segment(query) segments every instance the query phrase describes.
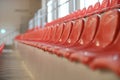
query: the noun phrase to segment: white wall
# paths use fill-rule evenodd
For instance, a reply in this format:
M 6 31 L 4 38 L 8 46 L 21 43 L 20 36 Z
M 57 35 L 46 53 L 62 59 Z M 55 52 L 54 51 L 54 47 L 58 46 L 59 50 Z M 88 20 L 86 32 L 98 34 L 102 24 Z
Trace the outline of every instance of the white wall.
M 0 29 L 4 28 L 5 30 L 6 28 L 7 33 L 5 34 L 1 34 L 0 32 L 0 39 L 4 37 L 3 36 L 7 35 L 13 31 L 18 32 L 21 30 L 26 30 L 26 29 L 28 26 L 28 20 L 32 17 L 33 17 L 35 12 L 40 8 L 41 4 L 41 0 L 0 0 Z

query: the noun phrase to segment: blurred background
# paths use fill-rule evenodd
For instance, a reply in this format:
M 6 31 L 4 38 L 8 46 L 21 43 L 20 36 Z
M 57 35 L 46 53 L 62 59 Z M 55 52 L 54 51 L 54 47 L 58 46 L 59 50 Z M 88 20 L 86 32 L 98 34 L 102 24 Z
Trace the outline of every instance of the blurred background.
M 23 33 L 28 30 L 37 27 L 41 27 L 42 29 L 46 23 L 69 14 L 76 10 L 81 9 L 85 7 L 87 8 L 88 6 L 92 4 L 93 6 L 97 1 L 102 2 L 102 0 L 0 0 L 0 43 L 6 42 L 4 43 L 7 45 L 12 45 L 14 37 L 20 33 Z

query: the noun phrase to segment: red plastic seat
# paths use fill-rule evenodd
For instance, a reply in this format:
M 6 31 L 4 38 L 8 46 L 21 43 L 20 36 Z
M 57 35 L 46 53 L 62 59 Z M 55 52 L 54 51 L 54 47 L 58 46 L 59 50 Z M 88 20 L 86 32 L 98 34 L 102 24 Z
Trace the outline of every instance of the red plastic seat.
M 76 34 L 74 34 L 71 35 L 70 33 L 70 36 L 68 40 L 69 44 L 70 42 L 71 48 L 69 49 L 75 48 L 73 49 L 77 48 L 79 51 L 79 49 L 84 47 L 90 44 L 92 40 L 93 40 L 96 33 L 96 31 L 98 27 L 99 19 L 98 15 L 95 15 L 91 16 L 87 18 L 86 18 L 84 27 L 83 32 L 81 30 L 80 28 L 80 30 L 79 37 L 77 35 L 75 38 L 72 39 L 74 40 L 73 43 L 71 43 L 72 41 L 71 42 L 72 38 L 70 38 L 74 35 Z M 66 53 L 66 50 L 62 50 L 62 53 L 60 51 L 56 51 L 60 54 L 63 54 Z M 81 37 L 80 36 L 81 32 L 82 34 Z M 80 39 L 78 42 L 78 37 L 79 39 L 80 37 Z M 66 55 L 66 54 L 64 56 L 68 57 Z M 80 25 L 83 26 L 82 24 Z M 82 22 L 82 20 L 80 21 Z M 73 51 L 72 53 L 74 53 Z M 68 52 L 69 54 L 69 51 Z
M 97 33 L 94 40 L 93 39 L 94 44 L 92 44 L 93 45 L 88 47 L 91 48 L 87 50 L 85 49 L 84 51 L 84 49 L 80 51 L 77 52 L 76 50 L 74 54 L 73 52 L 70 56 L 71 61 L 72 60 L 81 61 L 87 64 L 90 64 L 92 60 L 93 62 L 95 58 L 96 60 L 97 58 L 95 57 L 99 57 L 101 61 L 102 57 L 106 57 L 106 61 L 108 61 L 107 58 L 108 57 L 112 55 L 112 56 L 116 54 L 120 55 L 119 50 L 120 52 L 120 34 L 119 30 L 120 22 L 119 24 L 120 18 L 120 12 L 116 10 L 112 10 L 107 12 L 101 16 L 101 19 Z M 94 63 L 94 61 L 91 65 L 95 67 L 96 66 L 97 66 L 101 67 L 100 66 L 96 64 L 96 65 Z M 110 63 L 109 65 L 107 64 L 103 65 L 102 66 L 108 65 L 106 66 L 110 66 Z M 99 44 L 97 43 L 94 42 L 99 42 Z M 92 51 L 90 50 L 92 47 Z M 113 69 L 113 67 L 110 68 Z M 119 31 L 119 36 L 118 34 Z M 119 61 L 114 61 L 117 62 Z M 99 37 L 98 35 L 99 33 Z M 94 45 L 94 48 L 93 46 Z M 98 60 L 99 62 L 99 59 Z
M 98 30 L 99 20 L 99 16 L 97 15 L 93 15 L 91 16 L 86 18 L 85 23 L 84 29 L 80 39 L 78 42 L 78 44 L 81 44 L 77 46 L 80 47 L 80 46 L 83 47 L 88 46 L 94 38 L 94 37 L 96 34 L 97 28 Z
M 51 38 L 52 33 L 51 35 L 53 29 L 51 28 L 53 27 L 46 27 L 48 28 L 47 35 L 45 41 L 46 42 L 48 42 Z
M 71 33 L 68 39 L 64 45 L 67 47 L 70 46 L 74 45 L 78 40 L 81 35 L 81 34 L 83 30 L 83 26 L 84 22 L 83 19 L 77 19 L 79 20 L 75 20 L 75 24 L 74 22 Z
M 68 42 L 67 41 L 71 32 L 73 26 L 71 25 L 75 23 L 72 21 L 72 22 L 67 22 L 65 26 L 64 27 L 63 32 L 57 44 L 55 44 L 59 46 L 56 48 L 54 48 L 53 52 L 57 54 L 58 53 L 59 53 L 58 49 L 62 47 L 58 47 L 61 46 L 62 46 L 66 43 L 64 42 Z
M 48 41 L 47 40 L 47 44 L 51 44 L 55 42 L 56 39 L 55 38 L 56 32 L 59 25 L 58 24 L 54 26 L 51 26 L 51 29 Z
M 76 11 L 75 18 L 78 18 L 79 17 L 81 13 L 80 14 L 81 10 L 82 9 L 80 9 Z
M 65 26 L 64 24 L 64 27 L 63 32 L 59 40 L 58 44 L 64 44 L 67 40 L 71 32 L 72 27 L 74 27 L 71 25 L 75 23 L 73 22 L 67 22 Z
M 25 34 L 24 38 L 26 39 L 23 39 L 28 41 L 24 42 L 25 43 L 32 46 L 36 47 L 36 46 L 41 39 L 41 35 L 40 35 L 42 30 L 40 29 L 36 30 L 35 30 L 31 32 Z
M 28 38 L 30 39 L 29 40 L 32 42 L 28 44 L 35 47 L 36 47 L 40 39 L 41 35 L 40 35 L 42 30 L 40 29 L 38 30 L 37 30 L 30 34 L 32 36 Z
M 90 64 L 90 67 L 93 69 L 106 68 L 110 69 L 116 73 L 116 74 L 120 75 L 120 31 L 116 38 L 112 44 L 106 47 L 101 51 L 98 53 L 96 51 L 96 55 L 94 52 L 93 54 L 95 54 L 94 57 L 95 55 L 94 59 L 95 58 Z M 117 24 L 114 24 L 114 26 L 118 26 L 119 28 L 120 24 L 119 22 L 120 20 L 120 14 L 117 18 L 116 16 L 117 20 L 114 20 L 117 22 L 113 22 Z M 120 12 L 118 13 L 119 15 L 120 13 Z M 115 13 L 114 13 L 114 14 L 118 15 Z
M 41 42 L 45 34 L 45 29 L 42 29 L 40 35 L 39 41 Z
M 110 7 L 113 8 L 119 8 L 120 6 L 120 0 L 111 0 Z
M 65 24 L 66 23 L 62 23 L 58 26 L 57 27 L 57 28 L 55 36 L 53 43 L 55 43 L 55 44 L 59 42 L 60 39 L 63 32 L 63 31 Z
M 45 41 L 48 35 L 49 30 L 47 26 L 45 29 L 44 27 L 44 35 L 42 41 L 42 42 L 46 42 Z
M 100 12 L 104 12 L 104 11 L 108 10 L 110 2 L 110 0 L 103 0 L 101 5 L 100 8 Z
M 57 25 L 53 26 L 52 36 L 50 42 L 51 43 L 53 43 L 55 40 L 56 39 L 55 36 L 57 34 L 56 31 L 57 33 L 57 29 L 59 25 L 60 24 L 55 24 Z
M 101 7 L 100 2 L 97 2 L 94 6 L 93 10 L 94 12 L 92 13 L 99 13 L 100 9 L 100 5 Z
M 79 18 L 84 18 L 82 17 L 86 16 L 86 8 L 83 8 L 83 9 L 79 11 L 78 19 Z
M 98 29 L 99 20 L 99 16 L 98 15 L 94 15 L 89 17 L 88 16 L 85 20 L 85 24 L 84 27 L 83 32 L 80 33 L 82 33 L 79 39 L 75 44 L 71 46 L 71 48 L 75 48 L 78 49 L 76 48 L 80 49 L 82 47 L 86 46 L 91 43 L 92 39 L 93 40 L 96 33 L 97 27 Z
M 71 26 L 66 27 L 66 31 L 68 27 L 68 31 L 69 29 L 68 33 L 70 30 L 70 27 L 72 27 L 72 30 L 70 34 L 68 35 L 70 35 L 68 39 L 67 38 L 67 42 L 66 40 L 62 45 L 65 47 L 73 45 L 79 38 L 80 35 L 82 31 L 83 25 L 83 20 L 81 19 L 76 20 L 75 22 L 71 23 L 69 23 L 69 26 L 71 24 Z M 59 55 L 59 49 L 63 51 L 65 51 L 60 48 L 62 47 L 57 47 L 57 52 Z M 61 52 L 60 54 L 62 54 Z M 65 32 L 65 31 L 64 30 L 64 32 Z M 56 31 L 56 33 L 57 33 L 57 32 Z M 75 37 L 75 35 L 76 35 L 76 36 Z
M 51 45 L 47 45 L 45 48 L 45 46 L 43 47 L 45 51 L 46 50 L 47 50 L 51 52 L 54 50 L 54 46 L 59 43 L 59 41 L 63 32 L 63 31 L 65 24 L 66 23 L 61 23 L 60 25 L 55 27 L 56 29 L 56 34 L 55 34 L 53 39 L 52 40 L 52 44 Z M 38 48 L 41 48 L 41 44 L 40 45 L 39 43 Z
M 107 55 L 109 56 L 98 57 L 96 58 L 91 62 L 89 66 L 90 66 L 90 68 L 94 69 L 92 70 L 99 69 L 109 69 L 116 73 L 116 74 L 120 76 L 120 55 Z
M 72 29 L 71 33 L 70 33 L 68 38 L 66 42 L 61 46 L 63 47 L 56 48 L 58 49 L 54 52 L 57 53 L 57 55 L 61 56 L 65 56 L 67 51 L 68 51 L 68 48 L 66 47 L 70 47 L 74 45 L 78 40 L 81 35 L 82 31 L 83 31 L 84 23 L 83 19 L 77 19 L 79 20 L 74 20 L 76 21 L 72 24 L 71 25 Z
M 36 42 L 40 40 L 41 34 L 40 36 L 41 32 L 41 29 L 37 30 L 33 32 L 30 34 L 28 34 L 32 37 L 29 37 L 29 40 L 32 41 L 36 41 Z
M 45 39 L 48 41 L 44 42 L 44 44 L 42 45 L 42 49 L 46 51 L 49 49 L 47 48 L 53 47 L 52 44 L 55 38 L 54 39 L 55 36 L 57 27 L 56 26 L 52 27 L 54 26 L 50 27 L 50 29 L 48 30 L 50 30 L 48 34 L 48 37 Z
M 43 49 L 46 51 L 50 50 L 48 48 L 52 47 L 52 43 L 53 43 L 56 32 L 57 27 L 55 26 L 53 27 L 51 27 L 51 29 L 48 41 L 45 43 Z
M 93 6 L 91 4 L 86 11 L 86 16 L 88 16 L 92 14 L 93 14 L 94 10 Z
M 93 42 L 97 40 L 101 41 L 99 44 L 99 46 L 101 46 L 100 50 L 99 50 L 94 47 L 88 47 L 90 48 L 94 48 L 95 52 L 94 51 L 92 52 L 88 50 L 82 50 L 75 53 L 72 53 L 69 58 L 70 58 L 70 60 L 76 61 L 80 61 L 86 64 L 89 64 L 91 68 L 107 68 L 112 70 L 118 74 L 120 75 L 120 68 L 119 70 L 120 65 L 119 60 L 120 62 L 120 34 L 119 30 L 120 22 L 119 24 L 120 18 L 120 12 L 116 9 L 117 10 L 112 10 L 105 13 L 101 16 L 101 21 L 99 26 L 98 31 Z M 118 34 L 119 31 L 119 36 Z M 99 32 L 99 37 L 98 35 Z M 102 26 L 102 30 L 101 28 Z M 104 40 L 105 38 L 105 42 Z M 107 38 L 107 42 L 106 40 Z M 96 45 L 98 45 L 97 43 Z M 102 47 L 101 45 L 102 43 Z M 97 39 L 96 38 L 97 36 Z M 108 44 L 110 45 L 107 45 Z M 114 65 L 116 66 L 113 66 Z
M 72 54 L 68 56 L 69 59 L 73 61 L 73 60 L 77 61 L 81 61 L 87 63 L 88 61 L 86 60 L 89 60 L 88 57 L 86 57 L 85 58 L 86 52 L 84 56 L 84 50 L 83 52 L 84 48 L 85 48 L 89 46 L 94 39 L 94 37 L 96 34 L 97 28 L 98 30 L 99 20 L 99 16 L 97 15 L 93 15 L 91 16 L 86 18 L 83 32 L 79 40 L 76 44 L 76 46 L 75 44 L 72 48 L 71 46 L 72 51 L 70 53 Z
M 94 49 L 96 52 L 98 50 L 97 47 L 98 49 L 97 45 L 99 45 L 99 49 L 101 49 L 102 47 L 102 49 L 106 46 L 107 46 L 112 43 L 112 40 L 113 42 L 116 36 L 116 34 L 117 34 L 119 29 L 118 28 L 118 23 L 119 21 L 118 16 L 119 14 L 117 10 L 112 10 L 114 11 L 109 11 L 103 14 L 102 15 L 100 20 L 100 24 L 96 35 L 94 40 L 93 41 L 95 46 L 96 44 L 96 47 L 94 46 L 94 48 L 92 43 L 92 47 L 90 46 L 88 47 Z M 87 39 L 84 39 L 85 37 L 84 36 L 81 36 L 80 43 L 82 43 L 83 45 L 83 43 L 87 45 L 88 43 L 89 42 L 90 42 L 92 38 L 90 40 L 89 35 Z M 74 57 L 82 56 L 83 59 L 84 55 L 79 55 L 82 54 L 78 51 L 79 52 L 75 51 L 72 52 L 75 53 L 73 52 L 77 53 L 75 54 L 71 54 L 71 58 L 76 58 Z M 86 36 L 90 34 L 87 34 L 87 30 L 86 32 L 82 32 L 85 33 Z M 84 41 L 82 39 L 81 41 L 82 38 L 83 37 Z M 85 40 L 87 42 L 84 42 Z M 105 31 L 110 31 L 108 32 Z M 83 53 L 82 50 L 81 52 Z M 98 35 L 99 33 L 99 37 Z M 96 43 L 95 42 L 96 40 Z
M 51 39 L 52 31 L 53 30 L 52 27 L 47 27 L 48 31 L 46 32 L 47 33 L 46 38 L 44 42 L 39 42 L 39 44 L 37 45 L 37 47 L 43 49 L 43 50 L 46 50 L 46 47 L 47 47 L 49 40 Z M 39 45 L 39 46 L 38 46 Z
M 50 32 L 47 30 L 49 30 L 47 26 L 46 28 L 42 29 L 40 35 L 39 33 L 40 36 L 38 42 L 39 43 L 35 46 L 42 49 L 42 47 L 44 44 L 44 43 L 48 36 L 47 32 Z
M 101 15 L 101 19 L 100 22 L 99 27 L 94 40 L 92 44 L 92 48 L 95 50 L 100 49 L 102 49 L 106 47 L 112 43 L 115 39 L 117 35 L 119 28 L 118 24 L 119 22 L 119 12 L 116 8 L 116 10 L 112 10 L 108 11 Z

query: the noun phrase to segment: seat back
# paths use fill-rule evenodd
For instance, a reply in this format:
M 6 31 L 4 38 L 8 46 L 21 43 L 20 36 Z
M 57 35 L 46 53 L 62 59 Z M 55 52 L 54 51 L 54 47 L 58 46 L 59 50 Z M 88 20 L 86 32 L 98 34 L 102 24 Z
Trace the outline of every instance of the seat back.
M 86 16 L 86 8 L 83 8 L 79 13 L 78 17 L 82 17 Z
M 63 32 L 63 31 L 65 24 L 66 23 L 62 23 L 58 26 L 56 26 L 57 30 L 56 31 L 55 37 L 53 42 L 56 43 L 58 43 L 60 39 Z
M 30 39 L 28 40 L 35 41 L 40 41 L 41 34 L 40 36 L 41 32 L 41 29 L 37 30 L 30 34 L 32 36 L 28 38 Z
M 48 30 L 46 34 L 47 34 L 46 37 L 45 41 L 48 42 L 51 36 L 52 28 L 53 27 L 48 27 Z
M 90 44 L 92 40 L 93 40 L 97 30 L 99 23 L 99 19 L 98 15 L 94 15 L 86 18 L 83 32 L 79 41 L 80 45 L 86 46 L 86 45 Z
M 118 27 L 119 21 L 119 16 L 120 18 L 119 13 L 119 11 L 117 10 L 112 10 L 108 11 L 101 15 L 101 17 L 99 27 L 94 40 L 94 42 L 93 40 L 94 46 L 101 48 L 103 48 L 111 44 L 116 37 L 119 30 L 119 25 Z
M 93 9 L 94 13 L 98 13 L 100 10 L 100 5 L 101 7 L 100 2 L 98 2 L 94 5 L 94 9 L 93 7 L 94 11 Z
M 68 39 L 66 44 L 67 46 L 71 46 L 75 44 L 78 40 L 81 35 L 83 29 L 84 23 L 83 19 L 79 19 L 75 21 L 76 22 L 71 25 L 73 25 L 71 33 Z
M 57 33 L 56 32 L 59 25 L 58 24 L 54 26 L 53 25 L 53 29 L 51 38 L 50 42 L 52 42 L 52 44 L 55 40 L 55 36 Z
M 93 6 L 91 4 L 86 11 L 86 15 L 88 16 L 92 14 L 94 10 Z
M 39 40 L 40 42 L 43 38 L 44 34 L 44 30 L 42 28 L 39 32 Z
M 48 28 L 47 27 L 43 29 L 43 36 L 42 41 L 44 42 L 48 34 L 47 35 L 48 31 Z
M 67 40 L 71 32 L 72 26 L 73 28 L 72 24 L 74 24 L 74 23 L 70 21 L 69 23 L 68 21 L 64 27 L 63 33 L 62 34 L 59 40 L 59 44 L 64 44 Z
M 111 0 L 110 7 L 113 8 L 120 7 L 120 0 Z
M 107 11 L 105 10 L 109 7 L 110 1 L 108 0 L 103 0 L 101 6 L 100 5 L 100 10 L 105 11 Z

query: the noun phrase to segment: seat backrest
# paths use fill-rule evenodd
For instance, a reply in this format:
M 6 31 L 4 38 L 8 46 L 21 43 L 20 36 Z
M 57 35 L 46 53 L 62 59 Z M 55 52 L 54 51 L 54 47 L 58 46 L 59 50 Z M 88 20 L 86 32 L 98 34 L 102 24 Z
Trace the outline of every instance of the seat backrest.
M 29 39 L 33 41 L 39 41 L 41 36 L 40 33 L 41 35 L 41 29 L 39 29 L 30 34 L 31 36 Z
M 68 21 L 64 27 L 63 33 L 62 34 L 59 40 L 59 44 L 64 44 L 67 40 L 71 32 L 71 30 L 73 26 L 72 27 L 73 22 L 69 21 L 69 23 Z
M 97 15 L 94 15 L 90 16 L 86 18 L 83 32 L 79 41 L 80 45 L 85 46 L 91 43 L 92 39 L 93 40 L 97 30 L 99 23 L 99 16 Z
M 35 32 L 33 30 L 32 32 L 26 33 L 23 34 L 23 40 L 31 40 L 33 38 L 30 38 L 34 35 L 31 34 Z
M 108 11 L 102 14 L 101 17 L 99 27 L 94 40 L 94 42 L 93 40 L 94 46 L 101 48 L 103 48 L 109 45 L 113 42 L 116 37 L 119 30 L 119 28 L 120 26 L 118 25 L 120 21 L 120 14 L 118 10 L 111 10 L 109 11 Z
M 51 38 L 50 42 L 54 42 L 55 40 L 55 36 L 57 33 L 56 32 L 59 25 L 60 24 L 55 24 L 57 25 L 53 26 L 53 30 L 51 34 L 52 35 Z
M 48 27 L 48 29 L 45 41 L 48 42 L 51 36 L 52 27 L 50 27 L 52 26 Z
M 43 39 L 44 33 L 44 29 L 40 29 L 39 31 L 38 29 L 38 34 L 39 32 L 38 36 L 39 34 L 38 41 L 41 41 Z
M 112 8 L 116 7 L 120 7 L 120 0 L 111 0 L 110 7 L 114 7 Z
M 87 16 L 93 13 L 93 9 L 94 10 L 92 5 L 90 5 L 86 11 L 86 14 Z
M 79 9 L 78 11 L 77 9 L 75 16 L 76 18 L 80 16 L 81 12 L 81 9 Z
M 86 8 L 84 8 L 79 12 L 79 16 L 77 17 L 82 17 L 86 16 Z
M 55 37 L 53 42 L 55 43 L 59 42 L 59 38 L 60 39 L 63 32 L 63 31 L 65 24 L 66 23 L 62 23 L 58 26 L 56 26 L 57 30 L 56 31 Z
M 100 5 L 100 10 L 104 10 L 108 8 L 109 7 L 110 1 L 108 0 L 103 0 L 101 6 Z
M 47 35 L 48 29 L 46 26 L 43 30 L 43 36 L 42 41 L 44 42 L 48 34 Z
M 71 25 L 73 25 L 71 33 L 66 43 L 66 46 L 71 46 L 75 44 L 78 40 L 81 34 L 83 29 L 84 23 L 83 19 L 77 19 L 79 20 L 75 20 L 73 24 Z
M 42 41 L 44 34 L 44 29 L 42 28 L 37 32 L 39 33 L 38 36 L 39 34 L 38 41 Z
M 94 13 L 98 13 L 100 9 L 100 2 L 97 2 L 94 6 Z

